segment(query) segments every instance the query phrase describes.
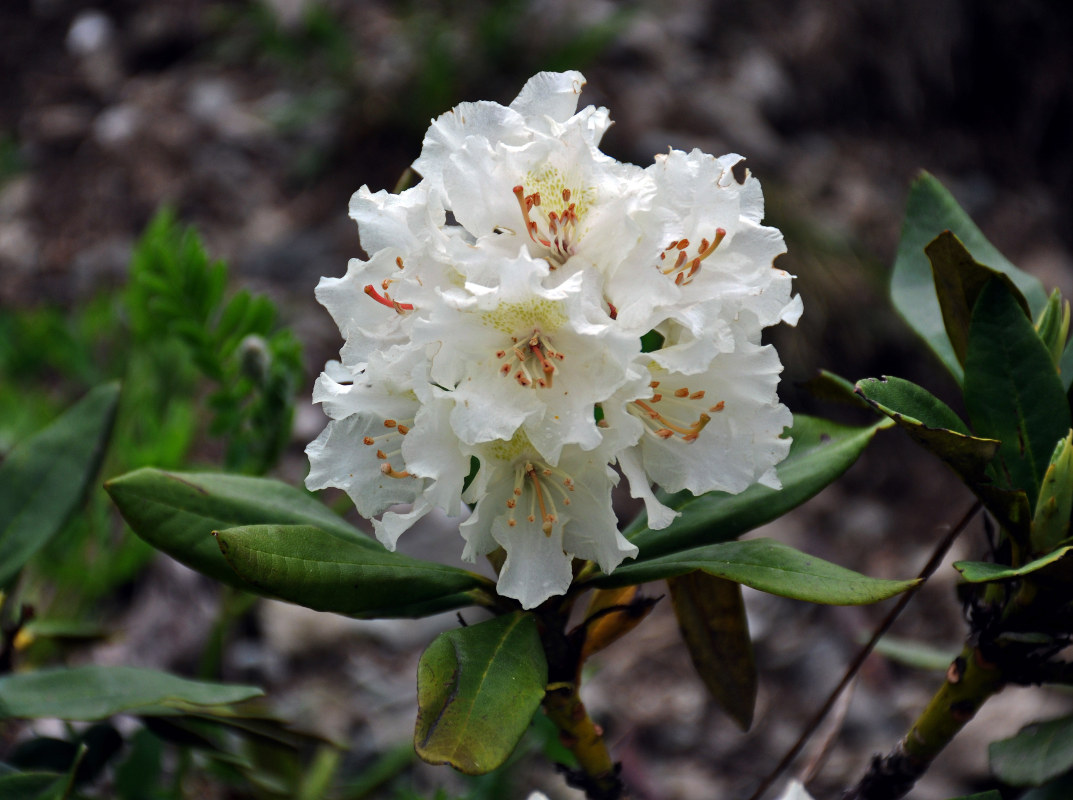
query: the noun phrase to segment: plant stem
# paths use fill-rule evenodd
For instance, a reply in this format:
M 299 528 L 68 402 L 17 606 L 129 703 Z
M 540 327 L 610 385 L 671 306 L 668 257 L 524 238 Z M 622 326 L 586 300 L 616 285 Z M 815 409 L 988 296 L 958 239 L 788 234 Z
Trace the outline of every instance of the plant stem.
M 974 715 L 987 699 L 1001 690 L 1005 684 L 1002 669 L 982 658 L 979 648 L 967 645 L 948 670 L 947 678 L 901 742 L 884 758 L 875 758 L 861 781 L 846 794 L 844 800 L 897 800 L 907 794 L 936 757 Z
M 571 785 L 584 790 L 589 800 L 621 800 L 624 796 L 624 787 L 618 773 L 618 766 L 613 762 L 605 742 L 602 730 L 589 716 L 579 696 L 575 683 L 558 683 L 549 686 L 543 702 L 545 712 L 558 728 L 561 742 L 578 758 L 579 770 L 567 772 L 567 782 Z
M 876 629 L 869 641 L 859 652 L 847 668 L 842 678 L 821 707 L 806 725 L 799 738 L 778 764 L 765 778 L 753 793 L 748 800 L 759 800 L 793 761 L 833 707 L 841 694 L 856 675 L 881 638 L 892 626 L 914 595 L 938 567 L 958 536 L 962 533 L 972 519 L 982 509 L 982 502 L 976 501 L 963 515 L 956 525 L 940 540 L 928 561 L 918 575 L 919 583 L 902 594 L 897 603 Z

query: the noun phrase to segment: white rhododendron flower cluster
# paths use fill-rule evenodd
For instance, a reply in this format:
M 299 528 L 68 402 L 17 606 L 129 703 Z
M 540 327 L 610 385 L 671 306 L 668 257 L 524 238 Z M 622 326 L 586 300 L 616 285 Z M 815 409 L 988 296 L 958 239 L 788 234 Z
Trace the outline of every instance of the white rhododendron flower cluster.
M 763 196 L 755 177 L 737 181 L 731 171 L 741 157 L 671 151 L 646 168 L 620 163 L 597 149 L 611 122 L 606 108 L 576 110 L 584 77 L 571 72 L 537 74 L 508 107 L 490 102 L 464 103 L 433 121 L 414 166 L 422 181 L 398 195 L 361 187 L 349 204 L 369 260 L 353 259 L 344 278 L 322 278 L 316 293 L 346 338 L 339 362 L 329 362 L 313 393 L 332 421 L 309 447 L 308 488 L 344 488 L 390 550 L 404 531 L 434 508 L 459 516 L 464 501 L 474 509 L 460 527 L 470 561 L 502 547 L 506 554 L 497 589 L 529 609 L 569 588 L 572 558 L 592 560 L 606 573 L 638 552 L 619 532 L 610 497 L 621 470 L 634 497 L 644 498 L 651 528 L 667 527 L 676 515 L 653 494 L 652 483 L 668 490 L 739 492 L 757 482 L 777 488 L 775 468 L 791 444 L 781 434 L 792 418 L 775 393 L 782 365 L 772 346 L 760 344 L 762 328 L 800 317 L 801 301 L 791 295 L 791 276 L 772 264 L 785 249 L 780 231 L 762 226 Z

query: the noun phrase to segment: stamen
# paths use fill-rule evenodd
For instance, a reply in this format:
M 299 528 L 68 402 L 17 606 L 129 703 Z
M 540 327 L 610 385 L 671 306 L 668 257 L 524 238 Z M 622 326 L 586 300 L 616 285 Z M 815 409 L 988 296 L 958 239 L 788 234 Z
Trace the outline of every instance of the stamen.
M 525 473 L 532 480 L 535 498 L 541 514 L 541 528 L 545 536 L 550 537 L 553 530 L 553 525 L 557 520 L 557 516 L 553 513 L 549 512 L 545 504 L 545 500 L 541 485 L 540 479 L 535 468 L 529 462 L 525 466 Z M 529 521 L 534 522 L 536 517 L 530 513 Z M 544 473 L 549 474 L 550 470 L 545 470 Z
M 509 358 L 498 367 L 499 374 L 504 377 L 513 373 L 514 380 L 523 387 L 535 386 L 541 388 L 552 388 L 554 375 L 557 370 L 554 360 L 565 360 L 565 355 L 555 350 L 546 336 L 537 328 L 527 340 L 520 344 L 515 340 L 509 351 L 504 349 L 496 351 L 495 358 Z M 513 363 L 508 354 L 512 355 L 518 364 Z
M 408 303 L 399 303 L 391 299 L 386 293 L 386 287 L 384 296 L 377 293 L 372 284 L 364 286 L 364 292 L 379 303 L 387 307 L 392 308 L 398 313 L 413 310 L 414 306 Z
M 688 388 L 680 387 L 673 392 L 673 397 L 667 399 L 662 410 L 655 409 L 652 405 L 664 399 L 662 394 L 655 394 L 647 400 L 636 400 L 632 402 L 631 412 L 645 421 L 650 432 L 661 439 L 668 439 L 677 435 L 684 441 L 688 443 L 696 440 L 701 432 L 711 419 L 707 413 L 699 413 L 694 421 L 688 423 L 672 415 L 673 407 L 684 406 L 694 413 L 686 401 L 704 398 L 704 390 L 691 393 Z
M 710 241 L 706 238 L 702 238 L 696 254 L 691 260 L 688 256 L 687 251 L 690 245 L 689 239 L 676 240 L 670 243 L 660 255 L 660 261 L 666 261 L 667 254 L 677 252 L 676 258 L 672 266 L 664 269 L 662 265 L 657 266 L 663 274 L 670 275 L 676 273 L 674 281 L 677 286 L 684 286 L 691 282 L 700 269 L 701 262 L 713 253 L 726 236 L 726 230 L 720 227 L 716 229 L 714 239 Z
M 385 462 L 380 469 L 383 474 L 392 478 L 399 479 L 411 477 L 411 474 L 407 471 L 398 471 L 394 470 L 390 463 Z
M 518 202 L 529 238 L 536 244 L 550 251 L 549 264 L 553 270 L 566 261 L 574 253 L 574 241 L 578 220 L 576 204 L 570 202 L 571 193 L 569 189 L 562 189 L 561 196 L 565 207 L 558 210 L 552 209 L 543 214 L 534 215 L 533 210 L 539 208 L 542 204 L 540 193 L 536 192 L 526 195 L 523 185 L 516 185 L 512 190 Z

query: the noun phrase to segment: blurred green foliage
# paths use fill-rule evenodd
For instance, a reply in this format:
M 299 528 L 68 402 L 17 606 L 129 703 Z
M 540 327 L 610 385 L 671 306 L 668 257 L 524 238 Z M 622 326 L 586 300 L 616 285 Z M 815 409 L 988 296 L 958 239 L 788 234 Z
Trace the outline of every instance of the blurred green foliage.
M 276 463 L 289 438 L 295 396 L 302 378 L 300 345 L 290 331 L 278 326 L 276 308 L 269 299 L 242 290 L 227 298 L 227 267 L 208 259 L 196 234 L 178 224 L 171 212 L 163 211 L 148 226 L 132 256 L 129 284 L 123 291 L 106 292 L 73 309 L 50 307 L 0 309 L 0 455 L 41 427 L 88 387 L 118 378 L 124 383 L 116 429 L 104 474 L 114 474 L 148 465 L 174 469 L 198 461 L 221 461 L 231 471 L 262 475 Z M 31 596 L 70 618 L 135 575 L 153 551 L 147 545 L 117 528 L 115 513 L 103 492 L 95 491 L 86 507 L 44 549 L 30 569 Z

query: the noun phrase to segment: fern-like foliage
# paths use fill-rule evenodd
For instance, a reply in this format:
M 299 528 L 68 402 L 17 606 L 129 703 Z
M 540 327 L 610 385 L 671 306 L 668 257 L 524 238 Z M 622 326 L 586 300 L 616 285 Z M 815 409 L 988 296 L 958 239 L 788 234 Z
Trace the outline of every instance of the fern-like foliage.
M 268 297 L 241 290 L 227 298 L 228 269 L 222 261 L 210 261 L 195 230 L 181 226 L 169 210 L 160 211 L 148 226 L 133 253 L 127 301 L 132 337 L 136 342 L 178 341 L 195 367 L 214 386 L 206 401 L 213 415 L 207 430 L 226 442 L 225 467 L 229 470 L 262 475 L 275 464 L 288 440 L 293 419 L 295 393 L 301 378 L 301 346 L 290 330 L 277 325 L 277 308 Z

